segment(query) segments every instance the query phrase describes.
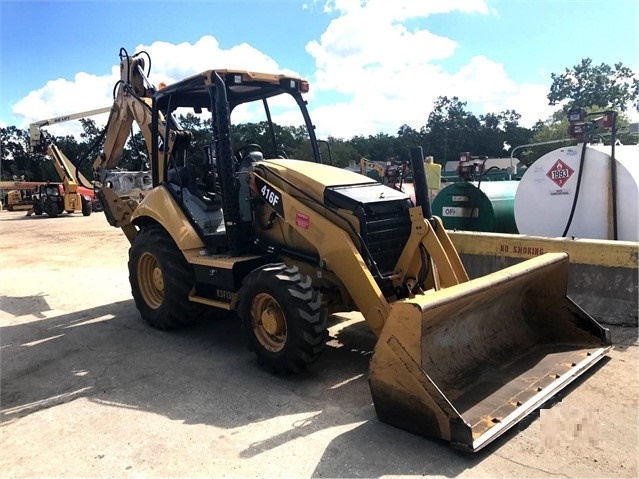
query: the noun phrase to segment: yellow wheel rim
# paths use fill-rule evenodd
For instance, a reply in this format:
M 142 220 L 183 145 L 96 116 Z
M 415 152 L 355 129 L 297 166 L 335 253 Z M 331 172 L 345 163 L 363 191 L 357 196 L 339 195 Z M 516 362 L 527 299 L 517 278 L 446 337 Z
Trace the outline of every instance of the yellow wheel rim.
M 253 301 L 251 307 L 252 328 L 259 343 L 267 350 L 271 352 L 279 352 L 283 349 L 286 342 L 287 334 L 286 318 L 280 306 L 276 300 L 266 293 L 263 293 L 256 296 Z
M 140 292 L 146 304 L 153 309 L 158 309 L 162 303 L 164 295 L 164 283 L 162 271 L 156 259 L 152 254 L 145 252 L 139 259 L 137 267 L 137 275 Z

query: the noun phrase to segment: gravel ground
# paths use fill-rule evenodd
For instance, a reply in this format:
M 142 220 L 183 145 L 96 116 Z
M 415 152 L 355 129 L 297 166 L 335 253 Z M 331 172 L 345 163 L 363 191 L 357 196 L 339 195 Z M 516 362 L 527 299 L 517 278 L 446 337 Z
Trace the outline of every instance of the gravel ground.
M 541 412 L 541 416 L 474 455 L 456 452 L 444 443 L 412 435 L 377 421 L 366 379 L 368 362 L 376 340 L 358 314 L 351 314 L 332 322 L 330 347 L 309 372 L 285 379 L 263 372 L 257 367 L 234 314 L 212 313 L 211 320 L 179 333 L 162 333 L 143 324 L 131 298 L 126 264 L 128 244 L 123 234 L 109 226 L 102 215 L 25 218 L 24 212 L 0 212 L 0 324 L 1 328 L 0 463 L 1 477 L 379 477 L 383 476 L 474 477 L 637 477 L 638 411 L 637 329 L 613 327 L 614 351 L 587 379 L 578 381 L 561 403 Z

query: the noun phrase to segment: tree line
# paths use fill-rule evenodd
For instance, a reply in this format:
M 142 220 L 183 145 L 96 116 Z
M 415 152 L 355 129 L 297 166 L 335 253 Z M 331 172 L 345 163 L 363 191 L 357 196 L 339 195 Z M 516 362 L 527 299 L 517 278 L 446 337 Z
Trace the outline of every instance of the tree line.
M 408 160 L 411 147 L 421 146 L 426 156 L 431 156 L 442 165 L 447 161 L 458 159 L 460 153 L 465 151 L 490 157 L 504 157 L 510 155 L 509 149 L 515 146 L 567 138 L 567 112 L 570 108 L 581 107 L 591 111 L 613 109 L 619 112 L 620 140 L 624 143 L 637 143 L 636 134 L 623 132 L 628 120 L 624 113 L 629 103 L 639 111 L 639 81 L 633 71 L 619 63 L 612 66 L 605 64 L 596 65 L 588 58 L 561 74 L 551 74 L 552 84 L 547 97 L 550 105 L 562 105 L 550 118 L 538 121 L 531 129 L 520 125 L 521 115 L 513 110 L 476 115 L 467 109 L 467 102 L 457 97 L 439 96 L 423 126 L 419 130 L 403 124 L 394 135 L 380 133 L 368 136 L 358 135 L 349 139 L 330 137 L 326 139 L 331 147 L 331 155 L 335 166 L 344 167 L 363 156 L 373 161 Z M 31 152 L 29 148 L 29 132 L 13 126 L 0 128 L 1 165 L 1 180 L 10 180 L 16 177 L 31 181 L 59 181 L 58 176 L 51 162 L 42 154 Z M 82 172 L 90 178 L 90 164 L 100 149 L 100 130 L 92 119 L 80 119 L 83 129 L 79 140 L 71 136 L 52 137 L 54 141 L 72 162 L 87 158 L 82 163 Z M 289 158 L 310 158 L 305 127 L 276 126 L 276 137 Z M 139 170 L 147 166 L 146 146 L 140 132 L 130 135 L 119 166 L 131 170 Z M 201 150 L 210 140 L 210 122 L 189 113 L 178 118 L 182 126 L 193 133 L 192 151 Z M 235 145 L 250 143 L 267 144 L 266 138 L 269 133 L 265 122 L 235 125 L 233 129 L 233 141 Z M 516 157 L 525 164 L 529 164 L 548 151 L 555 149 L 555 144 L 518 150 Z

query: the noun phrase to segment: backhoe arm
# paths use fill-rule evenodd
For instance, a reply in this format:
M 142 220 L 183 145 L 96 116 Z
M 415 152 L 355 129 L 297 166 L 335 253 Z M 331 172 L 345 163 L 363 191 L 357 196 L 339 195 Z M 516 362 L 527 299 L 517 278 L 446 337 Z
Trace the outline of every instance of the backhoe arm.
M 166 118 L 159 112 L 157 130 L 158 138 L 152 138 L 153 119 L 152 114 L 153 96 L 157 90 L 149 81 L 144 71 L 145 64 L 143 54 L 139 53 L 131 57 L 121 53 L 121 77 L 116 86 L 117 90 L 107 125 L 103 151 L 96 158 L 93 163 L 93 170 L 103 185 L 108 186 L 107 180 L 109 171 L 118 167 L 134 121 L 137 124 L 144 138 L 148 153 L 151 155 L 155 141 L 158 145 L 157 152 L 158 156 L 157 167 L 160 182 L 162 181 L 166 163 L 165 153 L 173 154 L 178 143 L 181 148 L 186 148 L 190 142 L 192 135 L 188 130 L 182 130 L 177 121 L 172 115 Z
M 127 56 L 123 58 L 120 65 L 121 77 L 116 86 L 117 91 L 108 121 L 105 135 L 104 150 L 93 162 L 94 171 L 116 168 L 121 158 L 134 120 L 139 126 L 149 152 L 151 148 L 150 130 L 151 122 L 151 108 L 152 96 L 155 90 L 148 81 L 144 73 L 144 58 L 137 55 L 132 57 Z

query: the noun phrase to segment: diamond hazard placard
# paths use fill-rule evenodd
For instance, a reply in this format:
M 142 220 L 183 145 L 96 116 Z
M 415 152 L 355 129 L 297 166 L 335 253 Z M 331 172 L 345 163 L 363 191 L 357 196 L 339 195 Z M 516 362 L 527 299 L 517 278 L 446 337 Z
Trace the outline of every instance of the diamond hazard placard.
M 560 187 L 564 185 L 572 175 L 575 171 L 567 165 L 563 160 L 557 160 L 552 167 L 547 173 L 546 176 L 554 182 Z

